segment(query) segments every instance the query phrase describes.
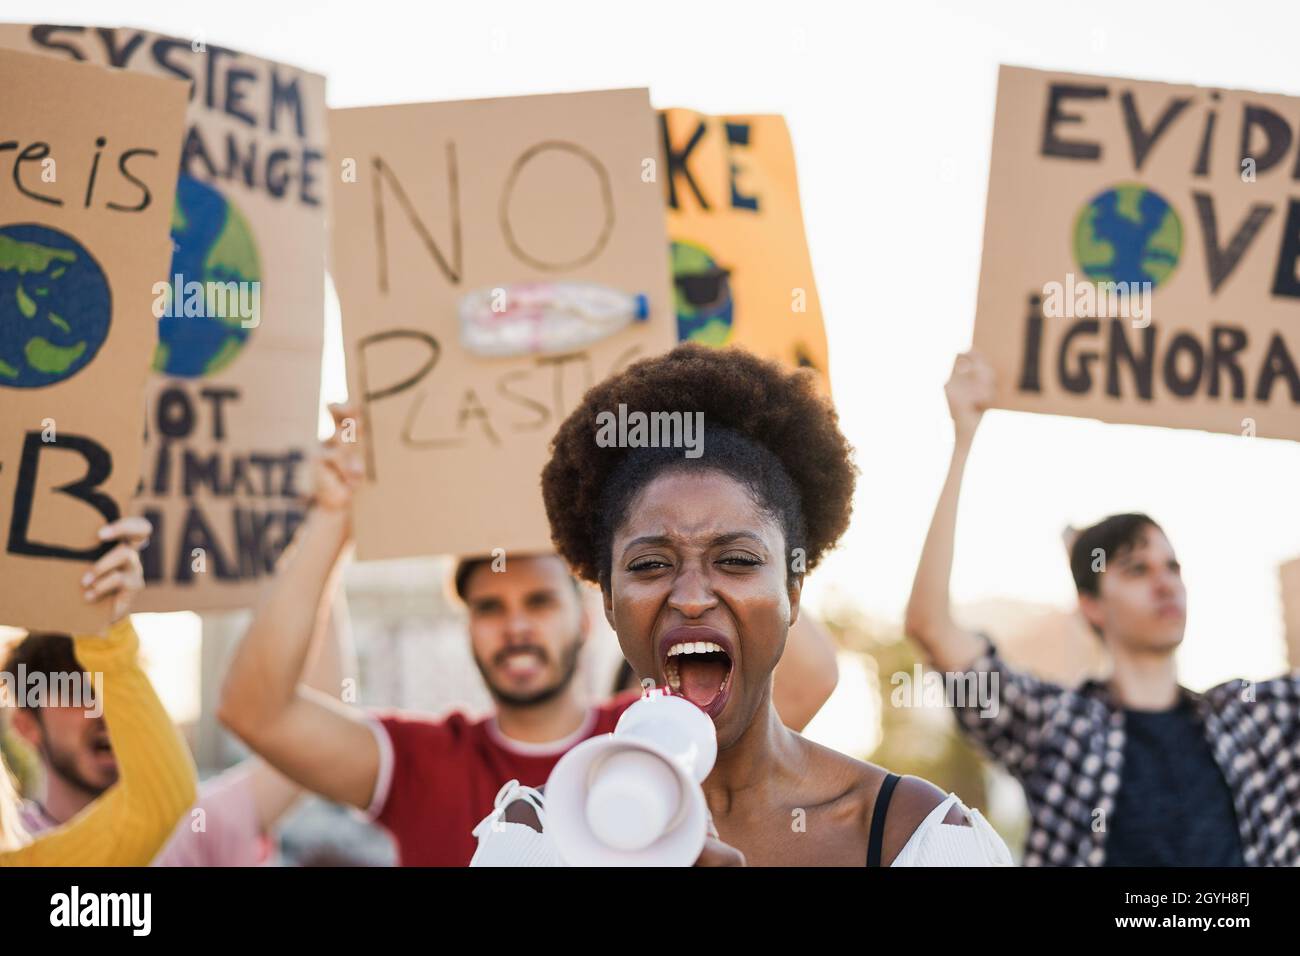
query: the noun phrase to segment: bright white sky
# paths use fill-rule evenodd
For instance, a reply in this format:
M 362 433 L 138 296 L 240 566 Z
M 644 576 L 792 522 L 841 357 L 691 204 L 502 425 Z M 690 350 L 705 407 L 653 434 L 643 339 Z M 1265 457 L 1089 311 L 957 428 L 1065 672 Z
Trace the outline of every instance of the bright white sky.
M 1203 2 L 1059 2 L 855 4 L 839 2 L 635 3 L 485 0 L 477 3 L 346 2 L 306 3 L 230 0 L 218 6 L 150 2 L 7 3 L 6 19 L 140 26 L 207 40 L 326 73 L 331 106 L 346 106 L 648 85 L 655 104 L 711 111 L 784 113 L 795 140 L 807 231 L 828 329 L 837 402 L 863 471 L 854 525 L 842 550 L 812 579 L 813 595 L 843 589 L 873 615 L 899 618 L 952 440 L 941 388 L 954 353 L 968 345 L 974 319 L 997 63 L 1300 94 L 1294 47 L 1300 7 L 1259 1 L 1228 17 L 1222 5 Z M 1165 525 L 1185 566 L 1191 615 L 1182 661 L 1185 682 L 1200 687 L 1231 676 L 1269 677 L 1284 666 L 1276 565 L 1300 552 L 1300 445 L 995 411 L 987 416 L 968 474 L 953 587 L 959 602 L 999 596 L 1069 606 L 1073 597 L 1059 531 L 1115 511 L 1146 510 Z M 327 352 L 326 395 L 334 399 L 344 391 L 337 345 Z

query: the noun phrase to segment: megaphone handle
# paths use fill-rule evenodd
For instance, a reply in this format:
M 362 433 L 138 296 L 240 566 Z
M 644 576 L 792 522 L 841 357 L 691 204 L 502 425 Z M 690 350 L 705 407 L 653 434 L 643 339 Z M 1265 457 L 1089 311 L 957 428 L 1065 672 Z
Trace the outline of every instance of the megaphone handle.
M 502 786 L 494 798 L 494 811 L 475 828 L 473 835 L 478 836 L 483 826 L 495 827 L 508 810 L 511 804 L 517 800 L 524 802 L 531 806 L 536 814 L 540 830 L 545 831 L 545 812 L 543 795 L 534 788 L 521 785 L 517 779 L 512 779 Z

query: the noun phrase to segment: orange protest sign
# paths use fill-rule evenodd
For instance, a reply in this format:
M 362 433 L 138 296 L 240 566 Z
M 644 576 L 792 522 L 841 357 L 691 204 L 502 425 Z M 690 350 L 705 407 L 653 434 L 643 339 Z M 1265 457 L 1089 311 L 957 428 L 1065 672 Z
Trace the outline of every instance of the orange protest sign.
M 771 115 L 710 116 L 683 109 L 661 110 L 662 165 L 679 338 L 711 345 L 738 345 L 766 358 L 815 369 L 824 388 L 830 390 L 827 341 L 803 225 L 792 142 L 783 117 Z

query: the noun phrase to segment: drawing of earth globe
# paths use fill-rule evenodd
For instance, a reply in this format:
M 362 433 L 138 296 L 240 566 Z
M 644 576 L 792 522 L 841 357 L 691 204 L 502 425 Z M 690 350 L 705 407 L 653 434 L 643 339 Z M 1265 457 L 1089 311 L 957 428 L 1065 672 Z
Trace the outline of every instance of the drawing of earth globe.
M 177 186 L 171 229 L 174 250 L 168 278 L 169 285 L 180 275 L 180 292 L 168 313 L 159 318 L 159 340 L 153 368 L 168 375 L 194 378 L 212 374 L 230 365 L 246 345 L 253 329 L 229 302 L 223 309 L 219 298 L 194 296 L 187 310 L 186 283 L 199 282 L 206 291 L 211 283 L 252 283 L 261 281 L 261 265 L 251 229 L 243 214 L 214 187 L 181 173 Z
M 66 380 L 87 367 L 107 338 L 111 319 L 111 296 L 106 276 L 97 262 L 76 239 L 56 229 L 31 223 L 0 226 L 0 385 L 19 388 L 38 388 Z
M 1091 280 L 1099 282 L 1151 283 L 1153 289 L 1166 281 L 1179 262 L 1182 243 L 1182 226 L 1176 211 L 1161 195 L 1143 185 L 1128 183 L 1118 185 L 1097 195 L 1083 207 L 1076 219 L 1073 238 L 1075 257 L 1080 267 Z
M 679 341 L 692 341 L 716 347 L 726 344 L 733 332 L 733 304 L 729 270 L 722 268 L 702 245 L 685 241 L 671 241 L 670 258 Z

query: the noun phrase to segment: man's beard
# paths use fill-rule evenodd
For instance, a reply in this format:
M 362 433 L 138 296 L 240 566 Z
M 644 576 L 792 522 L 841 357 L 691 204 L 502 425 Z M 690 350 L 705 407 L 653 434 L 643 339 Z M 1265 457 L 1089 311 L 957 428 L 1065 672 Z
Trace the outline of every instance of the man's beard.
M 117 781 L 117 773 L 112 774 L 113 778 L 108 784 L 99 785 L 85 778 L 78 769 L 74 751 L 59 751 L 52 748 L 47 739 L 42 741 L 41 750 L 50 772 L 93 798 L 98 798 Z
M 560 675 L 554 683 L 548 686 L 526 694 L 519 694 L 502 689 L 493 682 L 490 672 L 475 655 L 474 660 L 491 694 L 498 704 L 511 707 L 528 707 L 537 706 L 548 702 L 556 697 L 566 689 L 576 674 L 579 653 L 583 644 L 579 635 L 561 652 Z

